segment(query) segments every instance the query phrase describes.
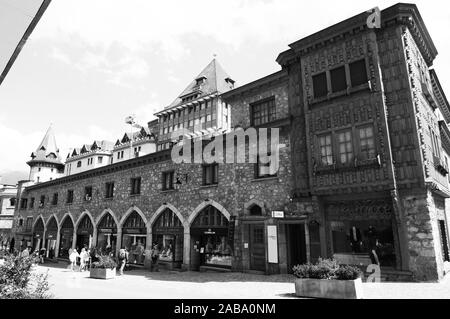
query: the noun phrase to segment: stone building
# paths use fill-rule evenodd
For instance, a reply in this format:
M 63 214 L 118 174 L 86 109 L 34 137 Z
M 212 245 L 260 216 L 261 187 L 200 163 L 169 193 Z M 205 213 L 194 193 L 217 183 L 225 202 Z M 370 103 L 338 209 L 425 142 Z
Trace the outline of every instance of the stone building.
M 161 262 L 171 268 L 253 271 L 269 274 L 291 272 L 293 265 L 330 256 L 344 263 L 363 266 L 379 262 L 384 279 L 419 280 L 439 280 L 448 269 L 449 262 L 447 201 L 450 195 L 448 170 L 450 107 L 432 65 L 437 51 L 416 6 L 411 4 L 398 4 L 381 11 L 381 28 L 370 28 L 367 22 L 371 12 L 365 12 L 295 42 L 276 58 L 282 70 L 234 89 L 234 83 L 214 59 L 172 104 L 156 114 L 158 121 L 149 122 L 149 131 L 155 135 L 156 152 L 27 187 L 17 197 L 28 200 L 29 205 L 16 207 L 15 217 L 18 233 L 28 227 L 34 248 L 44 245 L 54 256 L 65 257 L 70 248 L 94 246 L 115 252 L 121 247 L 130 249 L 133 263 L 146 264 L 148 250 L 154 242 L 161 246 Z M 245 162 L 198 161 L 177 164 L 172 154 L 180 155 L 177 141 L 183 137 L 183 156 L 191 160 L 188 150 L 200 150 L 215 156 L 220 152 L 208 144 L 223 145 L 226 153 L 247 136 Z M 250 147 L 261 148 L 264 129 L 270 129 L 270 142 L 278 138 L 278 147 L 269 149 L 269 154 L 279 158 L 277 171 L 259 156 L 251 163 Z M 33 198 L 43 198 L 42 205 L 31 205 Z M 251 131 L 256 129 L 258 142 L 251 140 Z
M 13 237 L 12 235 L 12 231 L 14 215 L 14 211 L 16 203 L 17 186 L 14 185 L 0 184 L 0 250 L 5 249 L 5 250 L 10 248 L 10 244 Z
M 311 193 L 315 209 L 308 219 L 318 225 L 315 236 L 318 244 L 311 254 L 333 256 L 343 262 L 366 265 L 370 263 L 369 254 L 374 238 L 378 241 L 378 256 L 382 267 L 411 273 L 417 280 L 442 279 L 448 260 L 448 221 L 444 203 L 449 194 L 448 167 L 444 160 L 443 140 L 448 140 L 444 133 L 449 129 L 440 114 L 448 114 L 449 107 L 434 71 L 429 71 L 437 52 L 416 6 L 411 4 L 398 4 L 381 11 L 381 28 L 369 28 L 367 24 L 369 13 L 363 13 L 291 44 L 290 49 L 280 54 L 277 60 L 289 74 L 290 109 L 293 117 L 293 149 L 292 160 L 295 165 L 296 196 L 300 202 Z

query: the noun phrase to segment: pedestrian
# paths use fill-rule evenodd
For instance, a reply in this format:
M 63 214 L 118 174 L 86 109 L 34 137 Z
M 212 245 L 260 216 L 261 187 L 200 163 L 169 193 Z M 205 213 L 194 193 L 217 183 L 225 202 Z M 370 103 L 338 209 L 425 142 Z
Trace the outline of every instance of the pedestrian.
M 90 266 L 91 252 L 89 248 L 86 252 L 85 257 L 85 269 L 88 270 L 90 269 Z
M 21 256 L 22 257 L 29 257 L 31 249 L 31 247 L 27 247 L 22 251 Z
M 75 270 L 75 266 L 76 266 L 77 259 L 79 256 L 79 255 L 76 249 L 73 249 L 70 255 L 69 254 L 69 258 L 71 265 L 71 270 L 73 271 Z
M 152 261 L 151 266 L 151 271 L 159 271 L 158 262 L 160 252 L 158 248 L 158 244 L 156 242 L 153 246 L 151 254 Z
M 44 262 L 44 258 L 46 251 L 46 250 L 43 246 L 39 252 L 39 261 L 42 265 Z
M 85 248 L 82 248 L 80 254 L 79 253 L 80 265 L 80 272 L 85 270 L 86 265 L 85 263 L 86 259 L 86 255 L 87 253 Z
M 127 250 L 122 248 L 122 249 L 119 250 L 118 261 L 119 259 L 119 266 L 120 266 L 119 270 L 119 274 L 122 275 L 123 275 L 123 271 L 126 264 L 128 260 L 128 254 Z

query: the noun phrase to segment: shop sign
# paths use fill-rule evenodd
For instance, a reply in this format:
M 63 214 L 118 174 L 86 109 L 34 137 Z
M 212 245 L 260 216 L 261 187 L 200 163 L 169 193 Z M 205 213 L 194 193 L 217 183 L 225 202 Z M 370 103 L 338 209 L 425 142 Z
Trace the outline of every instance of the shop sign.
M 67 235 L 73 233 L 73 229 L 62 229 L 62 233 Z
M 204 232 L 204 234 L 211 235 L 213 235 L 217 233 L 214 231 L 211 230 L 213 229 L 208 229 L 208 230 Z
M 147 231 L 143 228 L 125 228 L 127 229 L 123 229 L 123 233 L 126 234 L 145 234 L 146 232 Z
M 267 226 L 268 246 L 268 262 L 271 263 L 278 263 L 278 253 L 277 232 L 277 226 L 275 225 L 269 225 Z
M 272 217 L 275 218 L 284 218 L 284 211 L 272 211 Z
M 104 233 L 113 233 L 113 229 L 107 228 L 101 228 L 100 227 L 99 232 Z

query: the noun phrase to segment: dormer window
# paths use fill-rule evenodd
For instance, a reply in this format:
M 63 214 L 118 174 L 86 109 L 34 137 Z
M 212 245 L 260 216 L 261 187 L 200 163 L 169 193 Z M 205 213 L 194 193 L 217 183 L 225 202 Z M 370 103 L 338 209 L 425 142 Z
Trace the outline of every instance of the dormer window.
M 206 81 L 206 77 L 203 76 L 196 79 L 196 84 L 197 86 L 202 84 Z

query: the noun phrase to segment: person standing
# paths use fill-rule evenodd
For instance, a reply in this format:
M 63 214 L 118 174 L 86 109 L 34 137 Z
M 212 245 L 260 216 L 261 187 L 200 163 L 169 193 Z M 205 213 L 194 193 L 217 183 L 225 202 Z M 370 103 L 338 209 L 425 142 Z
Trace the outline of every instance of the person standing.
M 69 254 L 69 258 L 71 265 L 71 270 L 73 271 L 75 270 L 75 266 L 77 261 L 77 259 L 79 256 L 79 255 L 76 249 L 73 249 L 70 255 Z
M 159 271 L 158 262 L 160 252 L 158 248 L 158 244 L 156 242 L 153 246 L 151 254 L 152 262 L 151 267 L 151 271 Z
M 82 248 L 79 256 L 80 260 L 80 272 L 85 270 L 86 264 L 85 265 L 86 255 L 86 249 L 84 248 Z
M 124 250 L 123 248 L 119 250 L 119 254 L 118 258 L 120 267 L 119 270 L 119 274 L 122 275 L 123 275 L 123 271 L 125 266 L 128 259 L 128 253 L 125 248 Z

